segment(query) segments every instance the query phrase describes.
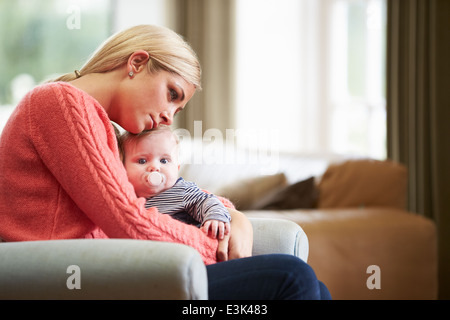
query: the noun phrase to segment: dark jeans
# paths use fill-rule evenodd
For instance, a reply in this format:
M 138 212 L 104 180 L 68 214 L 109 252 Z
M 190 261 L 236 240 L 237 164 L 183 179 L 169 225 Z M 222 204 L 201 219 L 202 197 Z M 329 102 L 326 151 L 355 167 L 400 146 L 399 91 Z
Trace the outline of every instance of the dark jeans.
M 331 299 L 330 293 L 324 284 L 317 280 L 316 276 L 311 267 L 300 259 L 294 256 L 281 254 L 272 254 L 232 260 L 207 266 L 208 281 L 209 287 L 209 299 L 214 300 L 298 300 L 300 299 L 311 300 Z

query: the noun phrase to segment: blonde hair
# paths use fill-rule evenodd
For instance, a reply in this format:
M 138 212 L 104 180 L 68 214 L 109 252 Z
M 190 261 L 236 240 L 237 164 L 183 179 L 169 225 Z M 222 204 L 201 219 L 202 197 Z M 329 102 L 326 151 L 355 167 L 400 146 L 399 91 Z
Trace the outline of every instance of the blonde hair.
M 127 29 L 112 36 L 103 43 L 94 53 L 81 69 L 64 75 L 54 80 L 67 82 L 90 73 L 105 73 L 116 69 L 125 65 L 132 54 L 139 50 L 145 50 L 150 56 L 147 66 L 148 72 L 153 73 L 163 70 L 177 74 L 196 87 L 197 90 L 201 90 L 201 66 L 195 53 L 188 43 L 179 35 L 173 31 L 165 27 L 150 25 L 139 25 Z

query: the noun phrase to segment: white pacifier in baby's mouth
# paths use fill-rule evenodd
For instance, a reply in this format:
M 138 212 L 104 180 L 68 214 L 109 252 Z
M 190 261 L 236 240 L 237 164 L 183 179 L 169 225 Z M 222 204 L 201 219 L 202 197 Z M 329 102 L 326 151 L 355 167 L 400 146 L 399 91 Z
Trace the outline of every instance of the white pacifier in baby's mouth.
M 147 177 L 148 183 L 154 186 L 157 186 L 161 184 L 163 180 L 163 178 L 161 174 L 158 172 L 154 171 L 150 173 L 149 173 Z

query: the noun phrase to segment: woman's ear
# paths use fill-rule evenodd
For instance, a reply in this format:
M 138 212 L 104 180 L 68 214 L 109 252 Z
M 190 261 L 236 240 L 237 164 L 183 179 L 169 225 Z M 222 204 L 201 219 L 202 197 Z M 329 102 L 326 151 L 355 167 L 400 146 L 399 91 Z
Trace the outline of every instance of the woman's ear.
M 127 67 L 127 71 L 130 75 L 130 73 L 135 74 L 145 69 L 145 67 L 149 59 L 149 53 L 143 50 L 138 50 L 131 55 L 128 60 Z

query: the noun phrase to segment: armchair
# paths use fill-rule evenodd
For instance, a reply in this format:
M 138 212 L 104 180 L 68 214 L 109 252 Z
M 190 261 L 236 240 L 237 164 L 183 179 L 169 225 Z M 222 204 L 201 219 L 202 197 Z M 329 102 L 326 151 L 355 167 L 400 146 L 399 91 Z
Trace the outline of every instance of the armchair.
M 88 239 L 35 241 L 0 243 L 0 299 L 159 299 L 164 300 L 187 299 L 208 300 L 206 267 L 197 251 L 186 245 L 162 242 L 125 239 L 92 240 Z M 308 256 L 308 238 L 299 225 L 288 220 L 274 219 L 251 218 L 254 231 L 253 255 L 272 253 L 283 253 L 295 255 L 306 261 Z

